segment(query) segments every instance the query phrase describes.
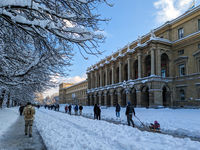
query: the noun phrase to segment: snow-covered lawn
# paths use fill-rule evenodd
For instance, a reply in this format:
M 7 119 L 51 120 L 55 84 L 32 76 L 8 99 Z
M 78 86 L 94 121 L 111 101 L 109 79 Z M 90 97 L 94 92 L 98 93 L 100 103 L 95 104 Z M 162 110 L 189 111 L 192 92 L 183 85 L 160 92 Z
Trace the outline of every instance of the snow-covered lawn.
M 170 132 L 168 133 L 174 132 L 180 135 L 186 135 L 188 136 L 200 138 L 200 109 L 153 109 L 139 108 L 135 108 L 136 115 L 140 120 L 133 116 L 133 121 L 135 122 L 136 126 L 142 126 L 140 122 L 144 123 L 146 125 L 148 125 L 156 120 L 160 123 L 161 127 L 161 131 L 166 132 Z M 101 118 L 108 120 L 116 120 L 115 109 L 115 107 L 109 107 L 106 109 L 101 109 Z M 83 115 L 88 116 L 93 116 L 93 107 L 91 106 L 83 106 Z M 119 121 L 123 123 L 127 123 L 127 121 L 125 113 L 126 108 L 121 108 L 120 117 L 117 121 L 119 122 Z M 61 104 L 60 112 L 61 111 L 65 112 L 64 111 L 64 107 L 67 105 Z
M 7 130 L 17 119 L 19 115 L 19 111 L 18 113 L 19 107 L 13 107 L 11 108 L 4 108 L 2 111 L 0 108 L 0 137 L 6 130 L 7 132 Z
M 192 141 L 188 138 L 181 139 L 179 138 L 175 138 L 169 135 L 167 135 L 138 130 L 137 128 L 133 128 L 125 125 L 118 125 L 111 123 L 107 123 L 106 121 L 89 119 L 79 116 L 71 116 L 67 114 L 41 108 L 37 111 L 36 118 L 36 122 L 38 129 L 41 134 L 48 149 L 58 150 L 61 149 L 70 149 L 75 150 L 84 149 L 91 150 L 95 149 L 104 150 L 136 150 L 134 149 L 143 150 L 156 150 L 160 149 L 167 150 L 177 149 L 184 150 L 195 150 L 200 149 L 200 142 Z M 193 133 L 197 136 L 199 136 L 199 129 L 200 120 L 198 117 L 200 110 L 192 110 L 180 109 L 176 110 L 168 109 L 150 109 L 136 108 L 136 114 L 144 123 L 148 123 L 152 122 L 156 120 L 161 124 L 162 130 L 170 129 L 171 131 L 180 132 L 184 132 L 192 134 Z M 116 119 L 115 114 L 115 107 L 106 109 L 102 109 L 102 117 L 112 120 L 112 119 Z M 83 110 L 84 115 L 92 115 L 93 107 L 89 106 L 84 106 Z M 124 114 L 125 109 L 123 108 L 121 111 L 121 118 L 122 122 L 126 122 L 126 118 Z M 133 116 L 135 122 L 139 127 L 140 122 Z M 64 105 L 61 105 L 61 111 L 65 112 L 64 111 Z
M 192 141 L 188 138 L 175 138 L 171 136 L 158 133 L 154 133 L 145 131 L 141 131 L 136 128 L 131 127 L 124 125 L 118 125 L 101 120 L 88 119 L 81 116 L 71 116 L 67 114 L 61 112 L 57 112 L 52 110 L 45 109 L 42 107 L 38 110 L 36 107 L 36 113 L 34 122 L 43 139 L 45 144 L 49 150 L 61 150 L 65 149 L 74 150 L 83 150 L 81 149 L 91 150 L 156 150 L 160 149 L 165 150 L 196 150 L 200 149 L 200 142 L 196 141 Z M 200 137 L 199 132 L 200 119 L 199 118 L 200 110 L 188 109 L 179 109 L 175 110 L 171 109 L 153 109 L 135 108 L 136 115 L 143 123 L 147 123 L 154 122 L 156 119 L 161 125 L 162 130 L 168 130 L 182 134 L 184 132 L 193 136 Z M 17 119 L 18 115 L 18 107 L 6 109 L 0 111 L 0 135 Z M 110 120 L 115 120 L 115 107 L 110 107 L 112 108 L 102 109 L 102 118 Z M 93 116 L 93 106 L 84 106 L 83 111 L 83 115 Z M 126 117 L 124 114 L 126 108 L 122 108 L 120 121 L 126 123 Z M 133 119 L 137 126 L 141 126 L 141 124 L 134 116 Z M 64 111 L 64 106 L 66 105 L 61 105 L 60 111 Z

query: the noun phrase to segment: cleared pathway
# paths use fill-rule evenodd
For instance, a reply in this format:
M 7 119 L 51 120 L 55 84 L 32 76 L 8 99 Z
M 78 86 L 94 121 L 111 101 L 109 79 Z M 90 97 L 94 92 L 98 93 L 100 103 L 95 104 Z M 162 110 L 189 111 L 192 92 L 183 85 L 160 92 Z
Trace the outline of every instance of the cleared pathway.
M 19 116 L 17 120 L 8 130 L 8 131 L 3 134 L 0 138 L 0 150 L 46 150 L 46 148 L 41 137 L 38 132 L 34 121 L 33 125 L 32 136 L 33 137 L 29 137 L 28 135 L 25 135 L 24 127 L 25 128 L 24 116 Z

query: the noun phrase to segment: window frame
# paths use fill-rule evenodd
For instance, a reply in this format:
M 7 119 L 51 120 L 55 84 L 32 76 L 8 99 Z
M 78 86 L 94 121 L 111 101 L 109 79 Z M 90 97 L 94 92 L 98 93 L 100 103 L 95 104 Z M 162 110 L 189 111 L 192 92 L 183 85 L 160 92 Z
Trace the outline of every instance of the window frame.
M 179 75 L 180 77 L 185 76 L 186 72 L 185 74 L 185 66 L 186 68 L 185 64 L 180 64 L 179 67 Z M 183 74 L 182 75 L 182 70 L 183 70 Z M 184 68 L 184 71 L 183 69 Z
M 180 39 L 184 37 L 184 33 L 183 28 L 184 27 L 178 29 L 178 39 Z
M 198 19 L 198 31 L 200 31 L 200 19 Z
M 180 101 L 185 101 L 186 100 L 185 97 L 185 90 L 181 89 L 179 91 L 179 97 Z M 182 97 L 182 93 L 181 93 L 182 91 L 184 95 L 183 99 L 184 98 L 183 100 Z
M 184 49 L 178 51 L 178 55 L 180 55 L 184 54 Z

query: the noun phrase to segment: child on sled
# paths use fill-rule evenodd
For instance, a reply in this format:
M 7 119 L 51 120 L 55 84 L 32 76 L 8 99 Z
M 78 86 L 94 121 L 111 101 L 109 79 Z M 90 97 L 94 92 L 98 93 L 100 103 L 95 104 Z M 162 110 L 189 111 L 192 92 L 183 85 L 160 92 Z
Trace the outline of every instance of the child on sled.
M 151 122 L 151 126 L 148 127 L 151 129 L 161 130 L 160 129 L 160 125 L 156 120 L 153 125 Z

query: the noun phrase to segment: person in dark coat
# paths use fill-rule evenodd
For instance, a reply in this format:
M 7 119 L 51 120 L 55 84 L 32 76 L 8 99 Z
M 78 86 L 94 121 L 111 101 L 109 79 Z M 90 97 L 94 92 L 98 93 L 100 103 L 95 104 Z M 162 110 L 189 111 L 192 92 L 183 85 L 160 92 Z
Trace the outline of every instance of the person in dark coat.
M 120 117 L 120 108 L 119 104 L 117 104 L 116 109 L 116 117 Z
M 22 115 L 24 107 L 22 104 L 19 109 L 20 115 Z
M 77 104 L 74 108 L 75 114 L 76 115 L 78 115 L 78 106 Z
M 130 120 L 134 128 L 134 123 L 132 119 L 132 115 L 133 113 L 135 117 L 135 112 L 134 108 L 131 104 L 129 100 L 128 102 L 128 106 L 127 104 L 125 115 L 126 113 L 128 125 L 130 126 Z
M 68 107 L 69 111 L 70 116 L 71 114 L 71 107 L 72 109 L 71 103 Z
M 68 110 L 68 106 L 66 104 L 65 108 L 65 112 L 66 114 Z
M 81 104 L 79 107 L 79 114 L 82 115 L 82 111 L 83 107 Z
M 99 112 L 99 109 L 96 103 L 93 110 L 94 112 L 94 119 L 97 119 L 98 116 L 97 116 Z
M 97 120 L 101 120 L 101 110 L 99 105 L 98 108 Z

